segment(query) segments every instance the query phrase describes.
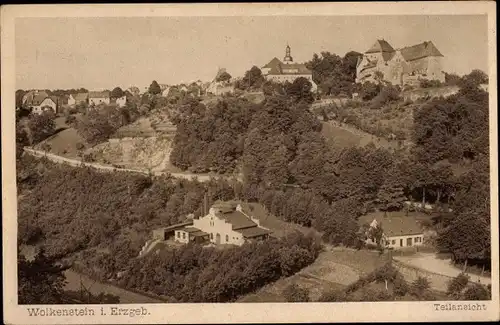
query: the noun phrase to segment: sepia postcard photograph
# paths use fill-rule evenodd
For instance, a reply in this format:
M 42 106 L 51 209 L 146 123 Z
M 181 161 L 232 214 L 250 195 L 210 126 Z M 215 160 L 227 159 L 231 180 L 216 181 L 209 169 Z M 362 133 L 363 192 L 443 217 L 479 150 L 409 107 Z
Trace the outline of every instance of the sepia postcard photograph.
M 495 2 L 437 2 L 110 5 L 13 5 L 1 7 L 1 103 L 4 324 L 110 324 L 449 321 L 499 321 L 496 6 Z

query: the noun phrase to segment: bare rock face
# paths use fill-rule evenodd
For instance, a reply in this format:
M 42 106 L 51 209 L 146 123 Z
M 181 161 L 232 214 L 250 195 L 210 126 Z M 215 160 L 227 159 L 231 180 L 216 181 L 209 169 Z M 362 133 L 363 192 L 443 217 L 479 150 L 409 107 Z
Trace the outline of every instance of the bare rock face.
M 172 139 L 169 137 L 158 137 L 139 137 L 135 138 L 131 137 L 119 139 L 111 139 L 107 142 L 98 145 L 89 150 L 96 162 L 114 165 L 120 167 L 133 169 L 150 170 L 153 172 L 166 171 L 171 171 L 170 159 L 170 155 L 172 148 Z

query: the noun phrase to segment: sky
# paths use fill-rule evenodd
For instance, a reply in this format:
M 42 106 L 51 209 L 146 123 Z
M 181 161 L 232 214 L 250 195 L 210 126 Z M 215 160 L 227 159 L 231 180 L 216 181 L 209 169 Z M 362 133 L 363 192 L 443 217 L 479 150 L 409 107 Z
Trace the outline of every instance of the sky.
M 109 89 L 119 86 L 125 89 L 131 86 L 146 87 L 154 80 L 167 84 L 175 84 L 197 80 L 209 81 L 214 78 L 219 68 L 225 68 L 233 77 L 240 76 L 254 65 L 261 67 L 275 57 L 282 59 L 288 42 L 295 62 L 309 61 L 316 52 L 328 51 L 342 56 L 349 51 L 365 52 L 377 39 L 386 39 L 395 49 L 431 40 L 444 56 L 444 70 L 462 75 L 474 69 L 488 70 L 487 64 L 488 60 L 487 17 L 478 15 L 472 16 L 422 16 L 317 16 L 301 17 L 297 16 L 215 17 L 113 17 L 91 18 L 17 18 L 15 28 L 16 72 L 16 89 L 66 89 L 83 87 L 90 90 Z

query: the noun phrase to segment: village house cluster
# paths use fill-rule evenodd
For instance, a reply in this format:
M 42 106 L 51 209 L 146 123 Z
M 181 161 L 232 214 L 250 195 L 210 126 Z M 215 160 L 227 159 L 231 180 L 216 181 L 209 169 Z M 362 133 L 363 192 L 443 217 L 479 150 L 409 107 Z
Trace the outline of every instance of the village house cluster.
M 79 105 L 84 105 L 89 107 L 93 107 L 104 104 L 105 105 L 115 104 L 119 107 L 124 107 L 127 102 L 127 96 L 123 95 L 122 97 L 116 98 L 111 97 L 110 91 L 96 91 L 84 92 L 61 96 L 50 96 L 45 90 L 32 90 L 23 95 L 22 102 L 23 107 L 30 109 L 33 114 L 40 114 L 46 110 L 51 110 L 56 113 L 60 113 L 61 109 L 66 108 L 73 108 Z

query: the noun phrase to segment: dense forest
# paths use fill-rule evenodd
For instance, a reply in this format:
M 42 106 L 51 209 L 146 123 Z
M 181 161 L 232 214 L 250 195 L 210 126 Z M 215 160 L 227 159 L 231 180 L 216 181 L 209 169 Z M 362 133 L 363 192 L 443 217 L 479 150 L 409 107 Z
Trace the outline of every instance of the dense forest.
M 478 86 L 485 81 L 485 75 L 475 71 L 459 81 L 461 89 L 456 95 L 428 100 L 415 109 L 412 136 L 413 147 L 410 153 L 378 149 L 374 146 L 354 147 L 341 150 L 327 146 L 321 134 L 321 124 L 309 109 L 309 98 L 301 92 L 293 92 L 273 84 L 273 91 L 268 91 L 262 104 L 253 104 L 241 98 L 222 100 L 211 108 L 196 103 L 196 113 L 176 120 L 178 127 L 171 161 L 180 168 L 206 171 L 211 169 L 225 174 L 240 168 L 243 175 L 245 187 L 251 189 L 248 198 L 262 202 L 271 212 L 287 221 L 313 226 L 325 234 L 325 239 L 335 244 L 357 245 L 356 218 L 375 207 L 384 210 L 400 210 L 407 199 L 451 205 L 454 211 L 453 216 L 446 214 L 437 217 L 440 248 L 450 252 L 458 262 L 470 259 L 489 261 L 489 182 L 488 153 L 489 149 L 488 94 Z M 474 234 L 467 226 L 467 218 L 472 218 L 478 227 L 474 227 Z M 470 244 L 459 239 L 458 232 L 471 239 Z
M 243 183 L 221 180 L 204 183 L 161 177 L 151 177 L 126 173 L 101 173 L 89 168 L 74 168 L 18 155 L 17 174 L 19 201 L 19 244 L 44 243 L 44 253 L 50 259 L 67 258 L 86 261 L 78 267 L 98 278 L 119 280 L 122 286 L 166 296 L 178 301 L 232 301 L 241 293 L 247 293 L 282 276 L 291 274 L 315 260 L 319 250 L 314 240 L 299 236 L 226 250 L 200 250 L 194 247 L 166 250 L 163 255 L 146 257 L 143 263 L 133 263 L 152 228 L 181 222 L 189 213 L 200 215 L 203 196 L 209 192 L 212 200 L 242 199 L 261 203 L 272 213 L 283 220 L 315 228 L 323 233 L 323 240 L 328 243 L 357 247 L 360 243 L 358 217 L 375 208 L 383 210 L 400 210 L 407 199 L 450 205 L 454 212 L 439 214 L 435 217 L 439 250 L 451 253 L 456 262 L 468 261 L 490 266 L 490 218 L 488 94 L 478 87 L 485 78 L 472 73 L 460 80 L 460 93 L 449 97 L 429 100 L 415 109 L 412 136 L 413 148 L 409 153 L 389 151 L 371 146 L 340 149 L 327 145 L 321 134 L 322 124 L 310 110 L 312 99 L 310 84 L 304 78 L 284 85 L 263 82 L 265 100 L 258 105 L 241 98 L 227 97 L 210 106 L 189 98 L 176 104 L 176 113 L 171 118 L 177 126 L 171 162 L 182 169 L 197 172 L 214 171 L 221 174 L 242 173 Z M 43 114 L 28 121 L 28 133 L 18 128 L 17 139 L 20 146 L 34 142 L 54 131 L 53 118 Z M 112 118 L 99 122 L 107 113 L 88 115 L 88 119 L 106 131 L 137 117 L 113 111 Z M 93 133 L 84 119 L 78 128 L 90 142 L 99 141 L 99 133 Z M 346 88 L 340 84 L 329 87 L 331 94 Z M 354 56 L 340 65 L 349 71 Z M 116 278 L 116 273 L 128 272 L 127 280 Z M 316 78 L 333 78 L 316 72 Z M 248 281 L 257 271 L 260 278 Z M 171 265 L 184 265 L 178 269 L 171 269 Z M 148 277 L 142 277 L 148 272 L 156 273 Z M 245 262 L 237 263 L 234 256 Z M 173 281 L 159 281 L 167 277 Z

